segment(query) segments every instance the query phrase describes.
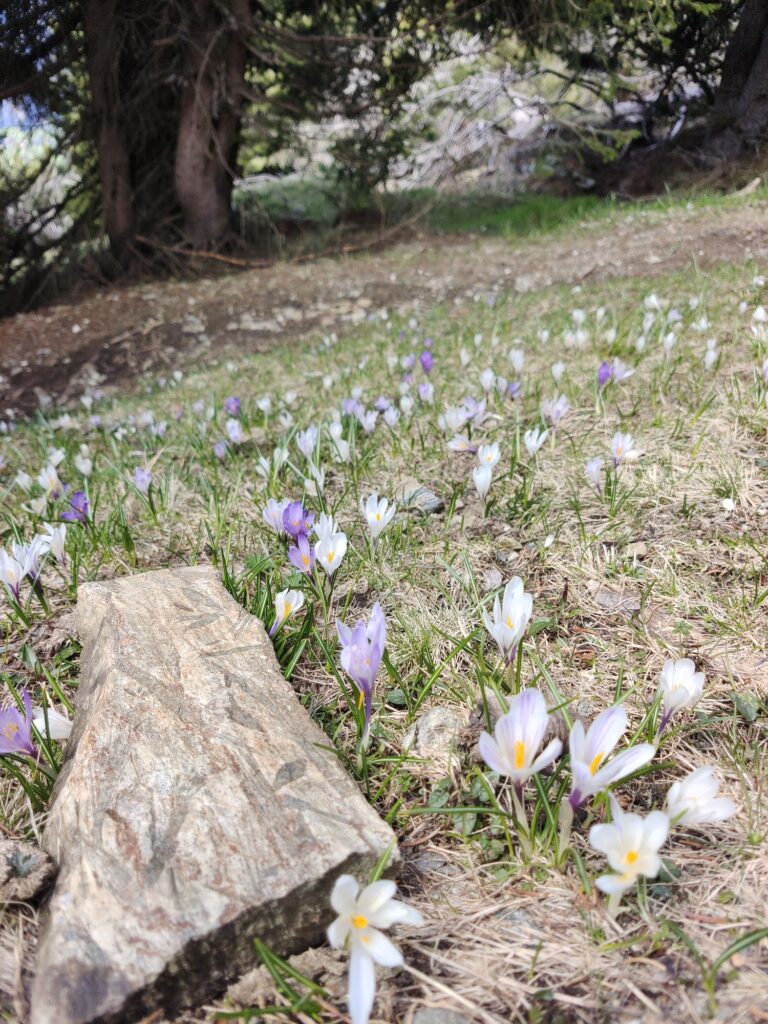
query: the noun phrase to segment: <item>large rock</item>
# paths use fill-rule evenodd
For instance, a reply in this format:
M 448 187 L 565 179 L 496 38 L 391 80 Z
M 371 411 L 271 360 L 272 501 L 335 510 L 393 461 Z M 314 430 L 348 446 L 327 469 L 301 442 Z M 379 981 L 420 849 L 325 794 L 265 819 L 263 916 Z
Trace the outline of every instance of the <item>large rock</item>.
M 328 897 L 333 880 L 343 870 L 364 879 L 394 838 L 326 747 L 328 738 L 314 725 L 281 674 L 264 628 L 226 593 L 212 569 L 199 567 L 146 574 L 80 588 L 77 615 L 83 650 L 77 713 L 66 764 L 57 785 L 43 844 L 61 866 L 41 938 L 31 1009 L 31 1024 L 131 1024 L 159 1007 L 166 1013 L 204 1001 L 253 964 L 256 936 L 279 954 L 291 954 L 320 939 L 330 915 Z

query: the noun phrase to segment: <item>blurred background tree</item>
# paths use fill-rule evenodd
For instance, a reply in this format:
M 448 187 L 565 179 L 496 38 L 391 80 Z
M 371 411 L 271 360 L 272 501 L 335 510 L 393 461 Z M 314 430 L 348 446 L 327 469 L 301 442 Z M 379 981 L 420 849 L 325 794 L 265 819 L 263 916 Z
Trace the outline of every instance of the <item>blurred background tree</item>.
M 580 7 L 567 0 L 450 0 L 303 0 L 8 0 L 0 16 L 0 94 L 4 143 L 0 166 L 0 193 L 5 214 L 0 225 L 0 282 L 13 306 L 33 300 L 54 269 L 86 259 L 99 275 L 162 265 L 170 252 L 218 250 L 255 241 L 243 219 L 248 207 L 233 205 L 233 183 L 243 176 L 267 170 L 282 174 L 325 133 L 325 174 L 344 187 L 351 204 L 364 202 L 391 175 L 392 166 L 431 129 L 414 98 L 420 83 L 473 43 L 474 50 L 524 78 L 545 68 L 562 83 L 550 106 L 574 115 L 559 136 L 590 151 L 582 160 L 595 182 L 601 165 L 646 149 L 653 159 L 673 146 L 700 162 L 735 158 L 758 151 L 768 129 L 768 4 L 760 0 L 594 0 Z M 572 89 L 600 100 L 600 116 L 581 116 Z M 622 162 L 606 178 L 612 188 L 627 172 Z M 621 112 L 630 104 L 634 112 L 628 121 Z

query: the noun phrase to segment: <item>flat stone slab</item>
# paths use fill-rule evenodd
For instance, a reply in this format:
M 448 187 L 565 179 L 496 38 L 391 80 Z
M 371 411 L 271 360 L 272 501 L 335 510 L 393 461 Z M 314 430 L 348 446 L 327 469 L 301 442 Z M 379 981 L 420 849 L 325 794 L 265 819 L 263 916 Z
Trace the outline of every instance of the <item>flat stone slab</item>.
M 40 940 L 37 970 L 31 997 L 30 1024 L 132 1024 L 160 1007 L 165 1014 L 205 1001 L 254 964 L 254 937 L 286 956 L 319 941 L 331 916 L 328 899 L 333 880 L 344 871 L 365 879 L 394 838 L 352 782 L 282 675 L 263 625 L 234 602 L 209 566 L 144 574 L 80 587 L 76 618 L 83 650 L 74 729 L 45 830 L 44 846 L 60 867 Z

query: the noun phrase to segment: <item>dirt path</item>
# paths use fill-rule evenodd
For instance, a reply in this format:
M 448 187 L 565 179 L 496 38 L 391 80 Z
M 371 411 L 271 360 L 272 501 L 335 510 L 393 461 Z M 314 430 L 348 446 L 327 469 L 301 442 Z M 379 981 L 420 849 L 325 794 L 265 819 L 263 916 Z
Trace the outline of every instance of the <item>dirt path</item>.
M 768 257 L 768 203 L 754 200 L 747 205 L 722 204 L 717 207 L 629 213 L 611 221 L 572 226 L 568 234 L 510 242 L 500 238 L 417 238 L 380 252 L 339 259 L 325 258 L 306 264 L 286 264 L 190 282 L 164 282 L 97 292 L 81 302 L 47 308 L 0 321 L 0 372 L 6 395 L 1 412 L 30 413 L 42 403 L 70 401 L 90 386 L 129 386 L 150 371 L 160 372 L 225 357 L 233 353 L 259 351 L 312 330 L 340 331 L 382 308 L 405 311 L 462 295 L 508 290 L 528 291 L 556 284 L 615 277 L 652 276 L 695 266 L 703 268 L 724 262 L 763 261 Z

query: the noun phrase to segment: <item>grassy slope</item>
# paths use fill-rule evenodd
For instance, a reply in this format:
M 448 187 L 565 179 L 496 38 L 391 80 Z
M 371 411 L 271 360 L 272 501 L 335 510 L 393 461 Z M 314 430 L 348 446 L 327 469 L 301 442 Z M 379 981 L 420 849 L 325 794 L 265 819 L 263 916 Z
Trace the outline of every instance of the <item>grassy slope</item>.
M 270 614 L 270 593 L 298 582 L 259 514 L 267 497 L 302 496 L 304 463 L 292 440 L 293 429 L 328 420 L 331 408 L 358 386 L 369 402 L 382 393 L 395 398 L 401 372 L 390 370 L 387 357 L 421 351 L 423 337 L 433 337 L 435 407 L 420 406 L 392 432 L 380 421 L 372 437 L 353 429 L 354 463 L 336 465 L 324 435 L 325 500 L 350 536 L 350 550 L 337 576 L 333 611 L 354 622 L 378 599 L 387 613 L 389 670 L 379 675 L 372 746 L 364 766 L 355 754 L 355 724 L 322 646 L 334 638 L 321 622 L 289 625 L 280 651 L 300 697 L 329 735 L 349 769 L 399 834 L 410 862 L 404 882 L 429 923 L 402 942 L 407 959 L 421 974 L 386 980 L 380 1005 L 383 1019 L 398 1020 L 414 1000 L 441 1003 L 483 1020 L 634 1020 L 652 1004 L 671 1019 L 704 1019 L 710 1005 L 711 965 L 731 941 L 765 923 L 766 880 L 764 610 L 768 576 L 764 546 L 768 412 L 754 374 L 765 353 L 747 327 L 762 288 L 753 283 L 755 267 L 723 267 L 705 277 L 690 273 L 504 295 L 491 309 L 481 301 L 434 308 L 416 324 L 378 320 L 365 324 L 338 344 L 317 338 L 98 407 L 103 428 L 87 428 L 83 410 L 74 410 L 72 427 L 54 430 L 45 422 L 19 429 L 4 445 L 7 531 L 30 537 L 39 520 L 19 507 L 24 495 L 10 483 L 18 468 L 37 473 L 48 447 L 63 447 L 62 479 L 78 480 L 72 459 L 83 441 L 96 461 L 90 491 L 96 527 L 70 529 L 68 572 L 59 581 L 53 566 L 43 572 L 54 617 L 71 603 L 78 579 L 213 559 L 247 607 Z M 522 660 L 522 681 L 541 686 L 552 705 L 588 719 L 619 696 L 627 701 L 633 735 L 652 737 L 656 681 L 665 657 L 692 656 L 708 674 L 704 698 L 694 713 L 683 712 L 647 775 L 617 788 L 623 803 L 642 813 L 662 804 L 668 784 L 697 765 L 714 763 L 740 808 L 737 818 L 718 827 L 677 832 L 666 848 L 668 875 L 630 895 L 618 924 L 607 919 L 592 881 L 605 865 L 587 846 L 585 822 L 574 828 L 573 857 L 563 872 L 553 863 L 551 809 L 566 769 L 527 790 L 538 846 L 528 862 L 494 809 L 499 787 L 485 783 L 474 745 L 484 719 L 510 686 L 481 623 L 481 606 L 515 573 L 534 594 L 534 616 Z M 502 445 L 487 518 L 472 490 L 470 457 L 448 453 L 436 420 L 442 404 L 480 393 L 479 374 L 487 366 L 512 379 L 506 353 L 513 343 L 526 351 L 520 401 L 491 399 L 492 418 L 476 435 Z M 76 685 L 76 652 L 68 645 L 55 654 L 55 629 L 32 600 L 30 629 L 7 617 L 6 670 L 11 681 L 32 683 L 30 645 L 66 694 Z M 440 516 L 398 515 L 374 557 L 370 555 L 357 503 L 372 490 L 390 496 L 404 475 L 415 475 L 446 499 Z M 721 969 L 715 998 L 725 1020 L 761 1005 L 766 959 L 765 944 L 750 946 Z M 610 437 L 618 429 L 631 431 L 644 457 L 621 471 L 615 501 L 600 499 L 589 489 L 582 470 L 586 457 L 609 452 Z M 645 353 L 635 353 L 644 296 L 652 290 L 680 309 L 685 322 L 668 360 L 653 329 Z M 521 432 L 539 422 L 539 401 L 563 390 L 573 408 L 533 466 L 521 445 Z M 408 753 L 403 739 L 427 708 L 454 710 L 457 735 L 443 748 Z M 248 443 L 219 463 L 211 445 L 222 436 L 222 400 L 229 393 L 241 395 Z M 42 823 L 9 777 L 1 798 L 5 826 L 18 835 Z M 597 396 L 594 381 L 599 359 L 615 354 L 637 369 L 633 377 Z M 256 454 L 288 438 L 290 463 L 267 483 L 255 472 Z M 589 341 L 582 350 L 563 346 L 576 307 L 588 311 Z M 149 503 L 129 483 L 134 466 L 147 463 L 156 477 Z M 129 420 L 145 409 L 170 424 L 162 440 Z M 717 337 L 721 358 L 710 372 L 702 365 L 706 338 Z M 295 428 L 283 429 L 277 414 L 289 389 Z M 197 400 L 214 409 L 214 421 L 201 432 Z M 276 409 L 266 418 L 254 400 L 269 392 Z M 567 367 L 558 389 L 549 368 L 560 359 Z M 693 325 L 705 310 L 711 324 L 703 333 Z M 7 917 L 6 940 L 16 934 L 17 917 Z M 598 800 L 591 820 L 605 818 L 608 808 Z M 321 976 L 338 999 L 338 979 Z M 121 440 L 104 427 L 127 425 Z M 467 368 L 459 363 L 462 346 L 472 354 Z M 618 333 L 611 344 L 602 335 L 609 325 Z M 537 340 L 541 327 L 552 333 L 546 345 Z M 593 312 L 607 310 L 599 330 Z

